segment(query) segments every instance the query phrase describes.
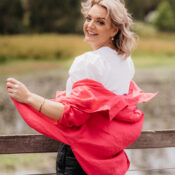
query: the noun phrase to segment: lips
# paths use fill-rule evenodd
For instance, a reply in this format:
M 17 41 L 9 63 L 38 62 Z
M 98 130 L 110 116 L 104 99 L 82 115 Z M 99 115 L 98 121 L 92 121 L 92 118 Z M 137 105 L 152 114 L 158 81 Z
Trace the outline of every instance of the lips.
M 98 34 L 94 32 L 90 31 L 86 30 L 88 31 L 86 31 L 89 36 L 97 36 Z

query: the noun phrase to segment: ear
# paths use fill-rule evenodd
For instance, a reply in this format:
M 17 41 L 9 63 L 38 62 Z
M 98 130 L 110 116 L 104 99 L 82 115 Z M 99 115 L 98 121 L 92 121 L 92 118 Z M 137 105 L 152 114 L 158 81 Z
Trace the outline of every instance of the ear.
M 117 34 L 119 30 L 118 27 L 113 27 L 111 33 L 111 37 L 113 37 Z

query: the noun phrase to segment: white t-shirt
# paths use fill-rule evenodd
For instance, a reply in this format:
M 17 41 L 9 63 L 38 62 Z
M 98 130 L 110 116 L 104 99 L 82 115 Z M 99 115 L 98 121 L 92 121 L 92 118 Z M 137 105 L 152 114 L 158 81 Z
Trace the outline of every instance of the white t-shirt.
M 100 83 L 107 89 L 118 95 L 120 95 L 127 94 L 129 89 L 130 82 L 132 79 L 134 75 L 135 71 L 133 62 L 130 56 L 126 60 L 123 56 L 119 55 L 118 55 L 116 51 L 106 46 L 104 46 L 97 50 L 87 52 L 81 55 L 76 57 L 74 61 L 69 70 L 69 77 L 67 81 L 66 88 L 66 95 L 69 95 L 72 89 L 72 85 L 77 81 L 84 79 L 91 79 Z

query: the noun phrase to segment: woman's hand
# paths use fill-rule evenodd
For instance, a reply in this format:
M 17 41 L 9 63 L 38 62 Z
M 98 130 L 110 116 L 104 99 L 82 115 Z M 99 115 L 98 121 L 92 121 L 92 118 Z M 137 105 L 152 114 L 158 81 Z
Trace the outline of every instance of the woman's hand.
M 53 119 L 59 121 L 63 113 L 64 109 L 64 105 L 62 103 L 56 102 L 49 100 L 45 99 L 45 98 L 38 95 L 34 93 L 31 93 L 24 84 L 17 80 L 13 78 L 9 78 L 5 81 L 7 81 L 7 89 L 9 96 L 16 100 L 17 101 L 29 105 L 35 109 L 41 112 L 47 116 Z
M 24 84 L 17 80 L 13 78 L 9 78 L 5 81 L 7 81 L 7 89 L 9 96 L 16 100 L 17 101 L 23 103 L 28 103 L 28 99 L 29 99 L 31 93 Z

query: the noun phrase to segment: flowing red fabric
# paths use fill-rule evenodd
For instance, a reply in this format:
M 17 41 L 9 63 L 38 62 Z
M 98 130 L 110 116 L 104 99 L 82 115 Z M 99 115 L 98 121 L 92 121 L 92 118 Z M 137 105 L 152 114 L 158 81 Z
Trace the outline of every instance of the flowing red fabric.
M 66 96 L 65 92 L 57 91 L 56 99 L 53 100 L 64 104 L 64 110 L 61 118 L 59 122 L 51 119 L 29 106 L 18 102 L 12 99 L 17 109 L 27 124 L 34 129 L 43 134 L 66 144 L 70 145 L 74 154 L 84 171 L 89 175 L 124 175 L 128 169 L 130 164 L 127 156 L 124 150 L 126 148 L 134 142 L 140 135 L 143 123 L 143 112 L 136 107 L 136 104 L 148 101 L 156 95 L 156 93 L 145 93 L 132 81 L 130 85 L 129 93 L 126 95 L 117 95 L 107 89 L 101 84 L 95 81 L 88 79 L 84 79 L 74 83 L 70 96 Z

